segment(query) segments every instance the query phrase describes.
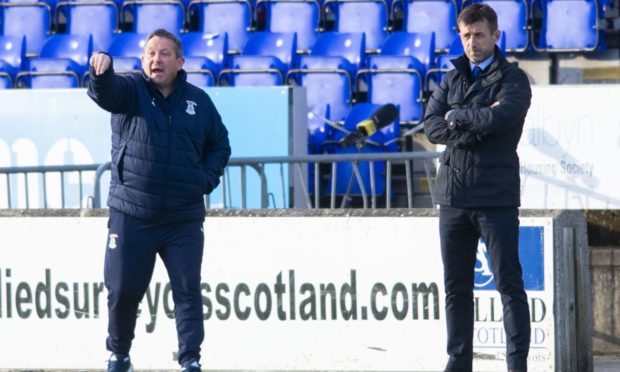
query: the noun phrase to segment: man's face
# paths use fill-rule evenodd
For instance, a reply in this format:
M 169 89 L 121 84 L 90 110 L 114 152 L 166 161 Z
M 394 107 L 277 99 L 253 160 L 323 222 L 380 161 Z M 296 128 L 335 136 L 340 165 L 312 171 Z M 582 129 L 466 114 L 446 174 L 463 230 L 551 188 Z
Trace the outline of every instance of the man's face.
M 177 57 L 175 51 L 175 46 L 173 41 L 164 37 L 155 36 L 146 43 L 144 54 L 141 58 L 142 63 L 142 67 L 145 73 L 153 82 L 158 87 L 171 87 L 178 73 L 182 67 L 185 60 L 181 57 Z
M 459 22 L 459 35 L 466 55 L 470 61 L 476 64 L 482 62 L 491 56 L 494 52 L 494 48 L 496 43 L 499 38 L 500 34 L 499 30 L 491 32 L 488 21 L 484 20 L 467 25 Z

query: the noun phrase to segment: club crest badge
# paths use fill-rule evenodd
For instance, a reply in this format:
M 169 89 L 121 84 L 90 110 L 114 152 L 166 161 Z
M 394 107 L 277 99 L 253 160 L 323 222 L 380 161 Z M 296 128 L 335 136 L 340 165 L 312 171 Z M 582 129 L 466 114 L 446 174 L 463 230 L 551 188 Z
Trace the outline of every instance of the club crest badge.
M 109 239 L 108 248 L 113 249 L 117 248 L 117 241 L 118 235 L 116 234 L 109 234 Z
M 196 114 L 195 110 L 195 106 L 197 106 L 198 105 L 194 102 L 189 100 L 186 100 L 187 105 L 186 112 L 190 115 L 194 115 Z

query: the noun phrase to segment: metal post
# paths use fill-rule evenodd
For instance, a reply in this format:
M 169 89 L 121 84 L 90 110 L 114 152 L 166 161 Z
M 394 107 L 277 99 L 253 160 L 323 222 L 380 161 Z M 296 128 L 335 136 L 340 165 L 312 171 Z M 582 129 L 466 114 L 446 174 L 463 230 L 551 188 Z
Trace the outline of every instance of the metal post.
M 413 161 L 406 160 L 405 163 L 406 180 L 407 194 L 407 198 L 408 208 L 413 208 L 413 180 L 412 176 L 411 163 Z
M 28 175 L 25 171 L 24 173 L 25 191 L 26 205 L 26 209 L 30 209 L 29 196 L 29 188 Z
M 392 162 L 388 160 L 386 163 L 386 209 L 390 209 L 391 207 L 391 186 L 392 166 Z
M 241 174 L 241 207 L 246 209 L 247 205 L 247 194 L 246 196 L 247 190 L 246 170 L 245 166 L 241 166 L 240 168 Z
M 320 169 L 319 164 L 321 163 L 315 162 L 314 165 L 314 192 L 315 202 L 314 206 L 318 209 L 320 206 Z

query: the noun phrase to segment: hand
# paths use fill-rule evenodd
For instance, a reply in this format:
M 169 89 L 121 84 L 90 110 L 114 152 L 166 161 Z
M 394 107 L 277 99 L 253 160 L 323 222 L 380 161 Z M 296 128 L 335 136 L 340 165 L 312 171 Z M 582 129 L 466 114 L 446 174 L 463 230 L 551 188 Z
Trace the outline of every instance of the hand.
M 92 66 L 97 76 L 101 75 L 106 72 L 109 68 L 111 64 L 111 57 L 104 53 L 96 53 L 91 56 L 90 61 L 90 66 Z
M 447 125 L 449 130 L 454 130 L 457 126 L 456 120 L 454 120 L 454 116 L 453 114 L 455 110 L 453 109 L 451 110 L 449 110 L 444 116 L 444 121 L 445 119 L 447 121 Z

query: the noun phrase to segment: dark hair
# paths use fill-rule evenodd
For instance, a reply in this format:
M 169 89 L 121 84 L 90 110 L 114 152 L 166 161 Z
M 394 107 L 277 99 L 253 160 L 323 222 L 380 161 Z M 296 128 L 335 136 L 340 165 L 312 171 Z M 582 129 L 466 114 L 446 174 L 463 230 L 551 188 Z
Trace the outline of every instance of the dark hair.
M 497 15 L 493 8 L 486 4 L 474 3 L 464 8 L 458 17 L 457 22 L 459 24 L 470 25 L 477 22 L 481 21 L 486 20 L 492 33 L 498 30 L 498 26 Z
M 182 44 L 180 40 L 177 36 L 170 32 L 164 29 L 160 28 L 152 32 L 148 37 L 146 43 L 154 37 L 160 37 L 169 39 L 173 41 L 175 48 L 175 54 L 177 58 L 182 57 L 183 55 L 183 48 Z

